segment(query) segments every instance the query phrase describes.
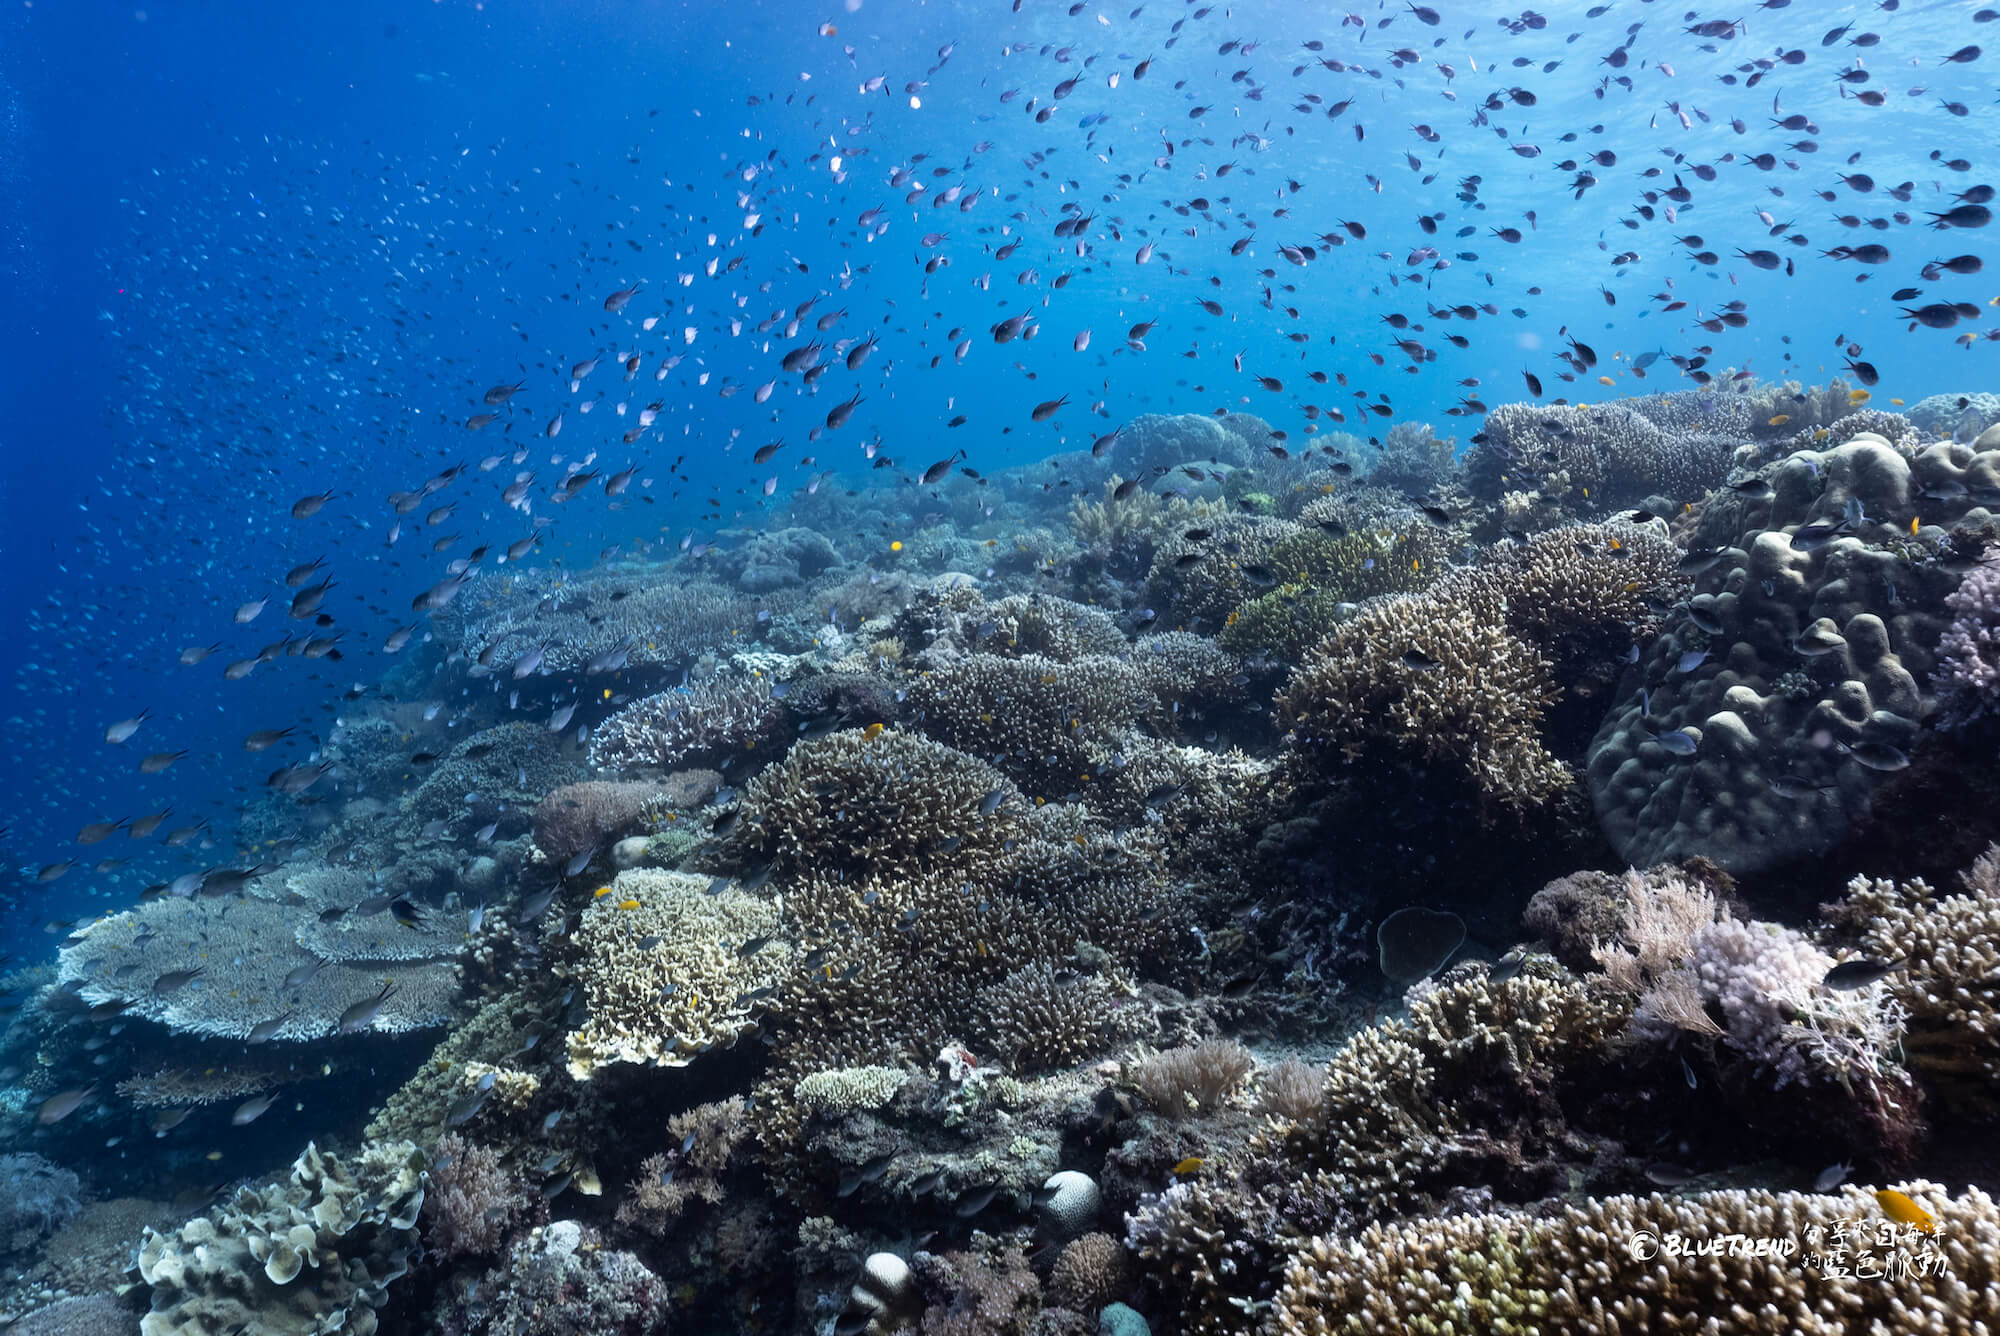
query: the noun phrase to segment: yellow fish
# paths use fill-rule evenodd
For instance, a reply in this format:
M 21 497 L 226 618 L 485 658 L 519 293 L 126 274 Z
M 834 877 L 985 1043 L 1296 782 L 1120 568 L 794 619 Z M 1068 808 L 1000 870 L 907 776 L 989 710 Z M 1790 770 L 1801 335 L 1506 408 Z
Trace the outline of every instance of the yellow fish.
M 1188 1176 L 1199 1172 L 1206 1162 L 1203 1158 L 1190 1156 L 1180 1161 L 1173 1168 L 1173 1172 L 1178 1176 Z
M 885 723 L 875 722 L 868 725 L 864 730 L 864 737 L 871 740 L 880 736 L 885 729 Z
M 1919 532 L 1920 522 L 1920 517 L 1913 516 L 1912 520 L 1909 527 L 1909 531 L 1912 536 L 1916 536 Z
M 1869 390 L 1862 388 L 1857 388 L 1849 391 L 1848 398 L 1850 405 L 1857 405 L 1867 403 L 1872 396 Z
M 1597 378 L 1599 383 L 1606 386 L 1615 386 L 1615 379 L 1608 375 L 1601 375 Z
M 1768 418 L 1767 425 L 1775 427 L 1784 425 L 1790 421 L 1790 416 L 1787 414 L 1778 414 Z
M 626 911 L 635 910 L 640 907 L 640 901 L 635 898 L 628 898 L 618 903 L 617 909 Z
M 1911 1226 L 1924 1233 L 1932 1233 L 1936 1227 L 1936 1221 L 1927 1211 L 1906 1194 L 1894 1189 L 1880 1189 L 1874 1195 L 1886 1214 L 1899 1223 Z
M 1905 405 L 1905 400 L 1899 397 L 1895 397 L 1890 400 L 1892 405 L 1900 407 Z
M 593 895 L 593 899 L 599 899 L 612 893 L 612 888 L 609 886 L 603 886 L 594 891 Z
M 893 540 L 888 549 L 892 552 L 900 552 L 903 548 L 903 543 L 899 540 Z

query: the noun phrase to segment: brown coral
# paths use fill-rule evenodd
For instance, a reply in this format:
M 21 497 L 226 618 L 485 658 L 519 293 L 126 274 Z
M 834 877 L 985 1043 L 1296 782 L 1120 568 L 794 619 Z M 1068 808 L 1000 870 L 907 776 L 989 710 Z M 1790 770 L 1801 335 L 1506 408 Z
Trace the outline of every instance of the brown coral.
M 1324 770 L 1355 768 L 1365 775 L 1411 764 L 1448 767 L 1469 784 L 1487 810 L 1525 811 L 1545 802 L 1571 784 L 1570 772 L 1544 747 L 1537 728 L 1555 692 L 1549 661 L 1538 651 L 1466 607 L 1426 596 L 1377 601 L 1337 628 L 1301 663 L 1277 701 L 1294 750 Z

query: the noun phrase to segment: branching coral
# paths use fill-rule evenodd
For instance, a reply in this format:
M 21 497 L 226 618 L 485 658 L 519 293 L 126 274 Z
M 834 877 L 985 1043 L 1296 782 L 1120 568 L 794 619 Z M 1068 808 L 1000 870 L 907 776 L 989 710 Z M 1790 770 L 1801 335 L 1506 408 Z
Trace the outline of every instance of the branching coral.
M 688 661 L 716 647 L 752 637 L 758 628 L 753 602 L 706 581 L 687 582 L 658 568 L 609 566 L 579 574 L 558 568 L 529 570 L 486 578 L 459 595 L 443 617 L 469 658 L 489 671 L 508 671 L 531 651 L 541 648 L 541 669 L 552 674 L 582 671 L 592 657 L 626 644 L 626 660 L 633 666 L 668 666 Z
M 1570 784 L 1569 772 L 1542 744 L 1537 727 L 1555 691 L 1546 657 L 1466 607 L 1418 596 L 1376 602 L 1337 628 L 1297 668 L 1277 703 L 1293 749 L 1328 771 L 1358 762 L 1364 771 L 1413 763 L 1446 767 L 1460 774 L 1489 810 L 1525 811 L 1544 802 Z
M 423 1205 L 424 1233 L 430 1251 L 443 1259 L 496 1253 L 520 1221 L 532 1215 L 541 1200 L 503 1167 L 499 1153 L 491 1147 L 468 1141 L 454 1133 L 441 1137 L 430 1165 L 430 1186 Z
M 1986 559 L 1974 567 L 1944 602 L 1953 619 L 1939 641 L 1933 685 L 1942 708 L 1941 727 L 1963 727 L 1994 712 L 2000 705 L 2000 559 Z
M 669 1148 L 644 1159 L 616 1213 L 621 1224 L 655 1234 L 664 1234 L 692 1203 L 719 1205 L 727 1196 L 722 1179 L 737 1148 L 749 1130 L 744 1099 L 737 1095 L 728 1099 L 700 1105 L 668 1118 L 666 1129 Z
M 568 1035 L 568 1068 L 574 1079 L 585 1080 L 602 1064 L 627 1061 L 680 1067 L 712 1047 L 727 1047 L 755 1024 L 742 994 L 775 985 L 789 967 L 794 945 L 778 937 L 777 905 L 732 885 L 711 896 L 708 878 L 649 869 L 623 871 L 583 916 L 572 938 L 573 956 L 565 968 L 581 986 L 590 1017 Z
M 1148 1057 L 1131 1070 L 1131 1081 L 1155 1109 L 1171 1120 L 1179 1121 L 1194 1113 L 1213 1112 L 1256 1066 L 1249 1052 L 1233 1040 L 1214 1038 L 1196 1044 L 1163 1051 Z
M 1198 630 L 1217 628 L 1232 609 L 1282 577 L 1273 562 L 1276 544 L 1302 532 L 1294 521 L 1235 515 L 1215 518 L 1191 531 L 1202 535 L 1191 539 L 1185 531 L 1161 541 L 1148 576 L 1147 596 L 1166 620 L 1168 614 L 1185 629 Z
M 649 696 L 624 707 L 597 727 L 590 741 L 590 763 L 596 770 L 617 773 L 661 772 L 710 765 L 732 755 L 773 742 L 782 736 L 789 716 L 783 701 L 774 699 L 767 679 L 726 676 L 709 679 L 687 690 L 676 689 Z
M 1732 1336 L 1781 1331 L 1802 1336 L 1836 1336 L 1857 1331 L 1983 1332 L 2000 1318 L 2000 1210 L 1976 1187 L 1955 1198 L 1934 1183 L 1899 1184 L 1937 1224 L 1937 1233 L 1884 1244 L 1875 1231 L 1849 1222 L 1885 1222 L 1879 1206 L 1862 1188 L 1826 1195 L 1731 1190 L 1694 1196 L 1616 1197 L 1563 1206 L 1545 1214 L 1460 1215 L 1373 1226 L 1351 1238 L 1315 1238 L 1297 1251 L 1273 1307 L 1271 1329 L 1281 1336 L 1397 1331 L 1433 1336 L 1464 1332 L 1523 1333 L 1555 1331 L 1601 1336 L 1637 1330 L 1696 1331 Z M 1768 1251 L 1773 1245 L 1837 1258 L 1839 1265 L 1816 1265 Z M 1702 1248 L 1698 1257 L 1682 1257 L 1666 1250 L 1682 1244 Z
M 1981 1108 L 1992 1105 L 1991 1086 L 2000 1076 L 2000 846 L 1993 847 L 1964 872 L 1960 894 L 1942 895 L 1920 879 L 1898 883 L 1859 876 L 1850 882 L 1845 900 L 1826 909 L 1829 920 L 1856 944 L 1865 957 L 1903 964 L 1880 985 L 1909 1016 L 1905 1047 L 1910 1065 L 1929 1074 L 1941 1093 Z
M 978 1001 L 981 1039 L 1018 1071 L 1070 1065 L 1101 1052 L 1116 1034 L 1112 989 L 1102 978 L 1066 976 L 1046 963 L 1019 968 L 983 991 Z
M 1108 759 L 1135 721 L 1153 702 L 1137 670 L 1125 660 L 1096 655 L 1063 664 L 1034 655 L 1013 659 L 978 652 L 925 674 L 910 688 L 910 699 L 920 712 L 920 725 L 927 734 L 964 751 L 990 760 L 1018 782 L 1043 795 L 1056 798 L 1076 788 L 1089 768 Z
M 783 760 L 759 773 L 744 789 L 741 840 L 753 856 L 774 858 L 784 870 L 904 878 L 931 870 L 954 871 L 990 865 L 1018 832 L 1025 801 L 1004 776 L 986 762 L 918 734 L 872 727 L 840 732 L 793 747 Z

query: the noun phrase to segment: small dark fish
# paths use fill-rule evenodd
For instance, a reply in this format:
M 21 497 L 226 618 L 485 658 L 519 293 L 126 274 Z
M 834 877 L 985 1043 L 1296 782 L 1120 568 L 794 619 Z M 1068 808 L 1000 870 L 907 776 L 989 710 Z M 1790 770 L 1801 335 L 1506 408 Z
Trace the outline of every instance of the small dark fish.
M 1845 748 L 1846 754 L 1860 765 L 1876 771 L 1891 772 L 1906 768 L 1910 763 L 1907 754 L 1895 747 L 1885 743 L 1870 741 L 1852 745 Z
M 459 1097 L 448 1105 L 445 1123 L 447 1127 L 456 1128 L 472 1120 L 485 1106 L 490 1096 L 488 1091 L 473 1091 Z
M 386 982 L 381 992 L 373 998 L 364 999 L 351 1005 L 342 1012 L 337 1025 L 337 1032 L 343 1034 L 357 1033 L 371 1026 L 385 1003 L 394 992 L 394 982 Z
M 68 1117 L 92 1098 L 97 1087 L 94 1082 L 83 1087 L 63 1091 L 47 1099 L 40 1105 L 37 1115 L 38 1124 L 44 1126 L 52 1125 Z
M 890 1152 L 872 1158 L 856 1169 L 850 1170 L 843 1174 L 836 1191 L 836 1197 L 848 1197 L 865 1184 L 880 1181 L 895 1158 L 895 1152 Z
M 987 1208 L 1002 1189 L 999 1185 L 990 1185 L 972 1189 L 959 1197 L 954 1205 L 954 1212 L 957 1217 L 964 1219 L 977 1215 Z
M 1442 662 L 1420 649 L 1412 648 L 1401 657 L 1401 661 L 1404 666 L 1414 671 L 1427 672 L 1436 670 L 1442 666 Z
M 739 958 L 747 958 L 758 953 L 774 939 L 771 935 L 760 935 L 751 938 L 746 941 L 738 948 L 736 953 Z
M 718 837 L 727 837 L 737 828 L 741 821 L 742 810 L 739 806 L 720 815 L 711 825 L 711 833 Z
M 232 1126 L 245 1126 L 262 1116 L 279 1098 L 279 1092 L 273 1092 L 262 1096 L 254 1097 L 245 1101 L 234 1110 L 231 1119 Z
M 1488 969 L 1488 984 L 1504 983 L 1520 974 L 1528 958 L 1528 952 L 1517 950 L 1507 952 Z
M 1907 957 L 1887 962 L 1864 958 L 1844 962 L 1831 968 L 1822 980 L 1823 986 L 1833 991 L 1854 991 L 1866 988 L 1894 973 L 1907 967 L 1909 961 Z
M 203 974 L 203 969 L 198 967 L 193 969 L 174 971 L 161 974 L 155 981 L 152 990 L 155 997 L 166 997 L 176 992 Z

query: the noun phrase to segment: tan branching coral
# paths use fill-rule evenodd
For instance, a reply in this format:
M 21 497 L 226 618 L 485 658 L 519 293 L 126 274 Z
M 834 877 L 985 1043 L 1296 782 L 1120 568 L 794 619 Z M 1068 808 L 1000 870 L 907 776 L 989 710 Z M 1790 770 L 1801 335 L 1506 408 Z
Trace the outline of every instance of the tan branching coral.
M 1047 964 L 1034 964 L 1015 971 L 983 991 L 979 999 L 981 1039 L 1020 1072 L 1073 1064 L 1101 1052 L 1116 1034 L 1112 988 L 1102 978 L 1066 975 Z
M 1131 1081 L 1159 1113 L 1174 1121 L 1216 1109 L 1256 1066 L 1249 1052 L 1233 1040 L 1213 1037 L 1198 1044 L 1175 1048 L 1151 1055 L 1131 1069 Z
M 873 727 L 839 732 L 793 747 L 783 760 L 759 773 L 745 788 L 742 841 L 754 856 L 775 858 L 782 869 L 913 878 L 929 870 L 962 870 L 991 863 L 1019 832 L 1019 815 L 1027 805 L 1013 785 L 988 763 L 915 733 Z
M 1538 651 L 1464 606 L 1422 596 L 1378 601 L 1335 629 L 1300 665 L 1277 701 L 1293 750 L 1323 769 L 1417 765 L 1446 767 L 1461 774 L 1489 810 L 1521 811 L 1541 805 L 1571 783 L 1569 771 L 1544 747 L 1537 729 L 1555 690 L 1548 660 Z
M 1985 852 L 1963 875 L 1960 894 L 1942 895 L 1920 878 L 1898 883 L 1859 876 L 1849 883 L 1846 899 L 1827 908 L 1827 916 L 1866 958 L 1903 963 L 1882 985 L 1909 1014 L 1905 1047 L 1910 1065 L 1932 1075 L 1942 1093 L 1980 1105 L 1991 1106 L 1990 1085 L 2000 1077 L 2000 844 Z
M 924 731 L 941 741 L 994 763 L 1020 783 L 1043 796 L 1058 797 L 1084 783 L 1085 771 L 1109 759 L 1137 718 L 1151 707 L 1154 700 L 1137 670 L 1126 660 L 1098 655 L 1063 664 L 1034 654 L 1015 659 L 977 652 L 923 675 L 909 689 Z
M 575 954 L 565 967 L 582 988 L 590 1017 L 568 1036 L 568 1069 L 575 1079 L 584 1080 L 605 1063 L 636 1062 L 679 1067 L 713 1047 L 727 1047 L 755 1024 L 743 994 L 773 986 L 789 968 L 794 944 L 780 937 L 777 906 L 733 884 L 711 896 L 709 878 L 652 869 L 623 871 L 585 913 L 572 939 Z
M 1935 1235 L 1918 1235 L 1904 1227 L 1898 1241 L 1880 1244 L 1876 1227 L 1890 1223 L 1868 1191 L 1852 1187 L 1831 1195 L 1732 1190 L 1691 1196 L 1617 1197 L 1561 1206 L 1549 1213 L 1460 1215 L 1373 1226 L 1350 1238 L 1318 1237 L 1296 1251 L 1273 1307 L 1270 1329 L 1281 1336 L 1397 1331 L 1429 1336 L 1471 1332 L 1603 1336 L 1642 1330 L 1741 1336 L 1780 1331 L 1798 1336 L 1841 1336 L 1858 1330 L 1972 1336 L 2000 1324 L 2000 1210 L 1976 1187 L 1956 1197 L 1934 1183 L 1897 1185 L 1938 1223 Z M 1831 1257 L 1837 1248 L 1842 1265 L 1811 1265 L 1802 1256 L 1808 1251 Z M 1666 1250 L 1683 1242 L 1704 1248 L 1699 1256 L 1673 1257 Z M 1775 1257 L 1772 1245 L 1796 1251 Z

